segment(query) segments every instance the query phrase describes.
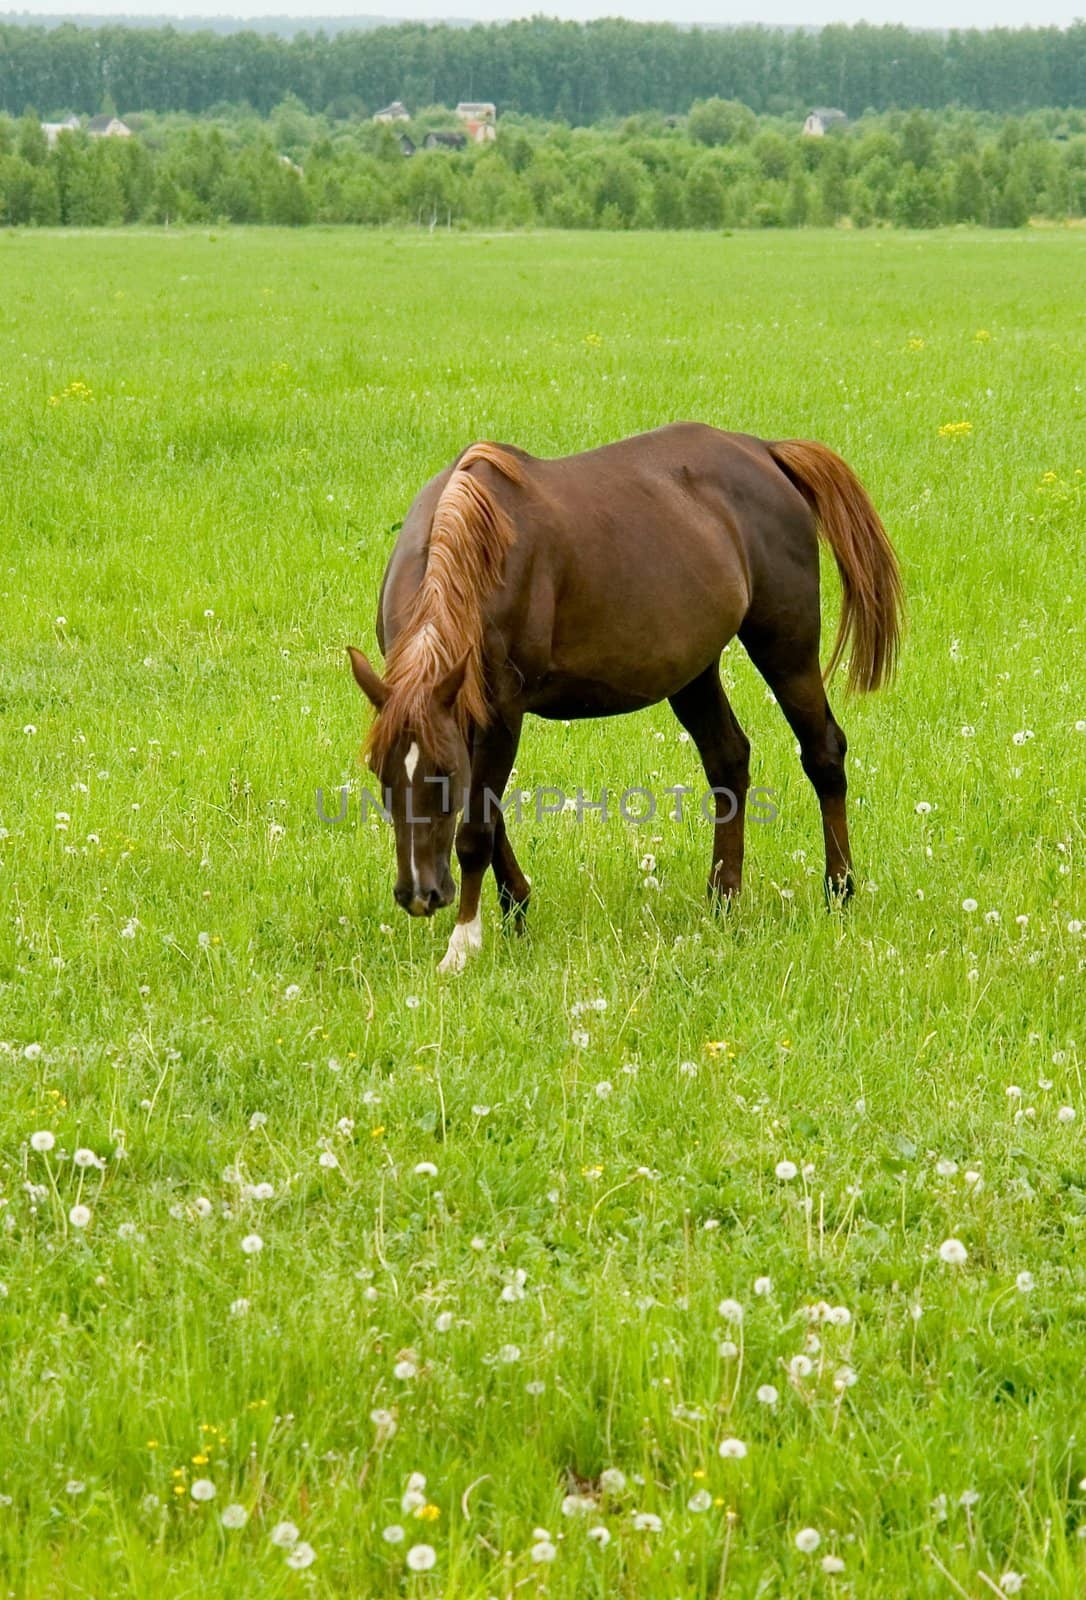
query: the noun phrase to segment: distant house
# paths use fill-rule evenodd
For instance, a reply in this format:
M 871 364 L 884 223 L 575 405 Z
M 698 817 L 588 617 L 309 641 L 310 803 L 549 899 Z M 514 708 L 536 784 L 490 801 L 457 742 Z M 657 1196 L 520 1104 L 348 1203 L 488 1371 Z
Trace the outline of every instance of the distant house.
M 382 108 L 375 113 L 372 120 L 376 123 L 385 124 L 410 120 L 410 114 L 405 106 L 401 101 L 397 100 Z
M 847 116 L 842 110 L 834 108 L 815 108 L 808 115 L 804 123 L 802 133 L 808 136 L 821 137 L 833 129 L 844 126 L 847 122 Z
M 75 115 L 70 115 L 61 122 L 42 122 L 41 127 L 46 138 L 47 144 L 50 148 L 54 147 L 61 133 L 78 131 L 80 127 L 79 119 Z
M 86 130 L 89 136 L 93 138 L 116 137 L 127 138 L 132 136 L 132 130 L 121 120 L 113 114 L 101 114 L 89 119 Z
M 431 150 L 440 148 L 457 149 L 463 148 L 467 142 L 467 134 L 456 131 L 432 131 L 427 133 L 423 141 L 423 148 Z
M 467 135 L 474 143 L 485 143 L 493 141 L 496 137 L 496 106 L 490 102 L 460 102 L 456 108 L 456 116 L 467 125 Z
M 403 133 L 399 140 L 399 147 L 403 156 L 408 157 L 413 156 L 416 152 L 416 145 L 409 135 Z
M 280 165 L 299 176 L 303 176 L 303 168 L 286 154 L 280 154 L 278 158 Z

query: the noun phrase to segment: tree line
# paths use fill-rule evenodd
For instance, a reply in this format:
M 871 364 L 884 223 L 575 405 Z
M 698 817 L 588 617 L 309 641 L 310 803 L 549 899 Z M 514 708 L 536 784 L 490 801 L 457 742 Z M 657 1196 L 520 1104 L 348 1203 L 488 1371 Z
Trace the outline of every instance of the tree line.
M 649 229 L 893 224 L 918 229 L 954 222 L 1016 228 L 1034 217 L 1055 220 L 1086 217 L 1086 112 L 1041 112 L 1004 120 L 977 113 L 894 113 L 869 118 L 823 138 L 804 137 L 793 120 L 756 116 L 748 107 L 716 98 L 696 104 L 682 120 L 646 114 L 593 130 L 506 118 L 495 144 L 404 155 L 399 132 L 365 121 L 338 123 L 309 114 L 299 100 L 286 101 L 266 120 L 245 114 L 208 124 L 181 117 L 142 117 L 135 137 L 90 139 L 84 131 L 62 132 L 51 148 L 36 116 L 0 119 L 0 226 L 259 223 Z M 451 113 L 436 106 L 410 126 L 418 145 L 428 129 L 452 124 Z
M 807 30 L 748 26 L 724 29 L 687 28 L 614 19 L 580 24 L 539 17 L 500 25 L 459 27 L 406 24 L 326 36 L 319 32 L 286 39 L 247 31 L 224 35 L 156 28 L 0 25 L 0 108 L 15 116 L 31 104 L 44 113 L 94 113 L 107 95 L 123 110 L 208 112 L 212 108 L 243 103 L 265 115 L 290 94 L 309 109 L 339 116 L 371 112 L 396 97 L 416 106 L 470 99 L 495 100 L 500 110 L 581 125 L 646 111 L 681 112 L 695 100 L 716 96 L 741 101 L 760 113 L 794 113 L 821 104 L 840 107 L 854 117 L 868 110 L 959 105 L 1001 113 L 1086 103 L 1086 26 L 920 32 L 897 26 L 843 25 Z

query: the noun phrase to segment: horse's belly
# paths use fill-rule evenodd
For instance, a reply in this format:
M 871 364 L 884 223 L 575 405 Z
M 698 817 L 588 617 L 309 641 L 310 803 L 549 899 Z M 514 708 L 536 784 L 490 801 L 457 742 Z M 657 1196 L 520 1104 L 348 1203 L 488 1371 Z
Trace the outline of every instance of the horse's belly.
M 526 697 L 526 710 L 547 719 L 568 720 L 619 715 L 642 709 L 664 697 L 659 694 L 639 692 L 630 686 L 620 686 L 595 679 L 561 674 L 550 675 Z

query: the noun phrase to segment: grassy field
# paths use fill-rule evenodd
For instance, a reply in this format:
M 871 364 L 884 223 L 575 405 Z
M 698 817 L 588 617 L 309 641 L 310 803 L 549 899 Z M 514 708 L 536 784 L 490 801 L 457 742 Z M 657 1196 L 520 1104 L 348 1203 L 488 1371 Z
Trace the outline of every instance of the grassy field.
M 12 1596 L 646 1597 L 1011 1595 L 1080 1596 L 1086 1589 L 1086 1147 L 1083 836 L 1086 783 L 1086 332 L 1080 305 L 1086 238 L 1072 235 L 379 237 L 312 232 L 0 238 L 0 1574 Z M 818 813 L 781 717 L 737 645 L 724 658 L 728 687 L 780 816 L 750 831 L 745 904 L 723 923 L 704 908 L 708 827 L 526 817 L 513 835 L 534 887 L 530 939 L 501 937 L 489 885 L 487 949 L 460 979 L 437 975 L 452 913 L 419 926 L 393 907 L 392 834 L 376 823 L 321 824 L 314 791 L 354 782 L 365 714 L 342 647 L 374 645 L 376 588 L 403 509 L 427 476 L 480 436 L 563 454 L 681 417 L 833 444 L 867 482 L 902 553 L 911 623 L 897 688 L 871 701 L 834 701 L 848 735 L 858 896 L 845 919 L 823 910 Z M 699 783 L 696 759 L 666 708 L 604 724 L 528 725 L 516 778 L 523 787 Z

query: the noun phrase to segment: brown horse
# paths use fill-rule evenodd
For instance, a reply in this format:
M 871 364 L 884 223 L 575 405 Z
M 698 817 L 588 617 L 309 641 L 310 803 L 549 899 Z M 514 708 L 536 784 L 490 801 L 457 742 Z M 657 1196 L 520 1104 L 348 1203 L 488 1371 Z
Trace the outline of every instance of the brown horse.
M 511 446 L 476 443 L 422 489 L 410 508 L 385 573 L 377 623 L 385 676 L 351 647 L 353 674 L 377 711 L 366 749 L 393 815 L 398 863 L 395 900 L 412 915 L 429 916 L 455 898 L 449 858 L 454 839 L 462 877 L 458 917 L 441 969 L 456 971 L 482 942 L 480 896 L 486 869 L 494 869 L 502 911 L 521 926 L 530 893 L 497 805 L 514 763 L 524 714 L 567 719 L 628 713 L 667 699 L 695 743 L 717 801 L 709 895 L 728 899 L 740 891 L 749 744 L 723 692 L 717 663 L 725 645 L 737 635 L 776 698 L 800 744 L 802 765 L 821 803 L 829 894 L 844 900 L 854 885 L 845 810 L 845 737 L 828 706 L 820 664 L 819 532 L 834 554 L 843 586 L 843 613 L 826 677 L 849 645 L 849 688 L 875 690 L 892 675 L 899 642 L 902 590 L 895 554 L 867 493 L 846 463 L 821 443 L 773 442 L 684 422 L 568 458 L 541 461 Z

